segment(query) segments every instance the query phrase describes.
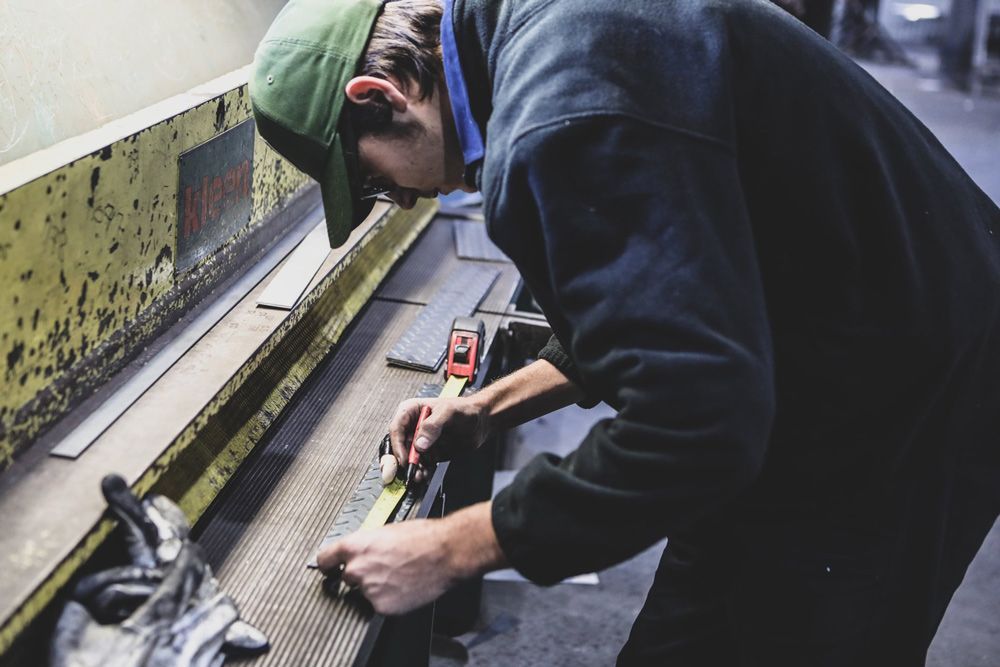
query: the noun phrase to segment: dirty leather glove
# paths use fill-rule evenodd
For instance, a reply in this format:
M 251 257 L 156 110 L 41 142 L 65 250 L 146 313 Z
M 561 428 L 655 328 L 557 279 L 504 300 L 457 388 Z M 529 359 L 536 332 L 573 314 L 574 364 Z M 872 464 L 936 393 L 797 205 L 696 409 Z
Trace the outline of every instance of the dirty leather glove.
M 50 666 L 57 667 L 215 667 L 222 664 L 224 656 L 221 652 L 227 629 L 238 619 L 238 612 L 229 597 L 213 589 L 204 561 L 193 544 L 186 543 L 168 567 L 160 585 L 130 616 L 120 623 L 107 625 L 98 623 L 83 604 L 74 600 L 68 602 L 57 624 L 50 655 Z
M 182 510 L 169 500 L 156 494 L 140 502 L 120 476 L 108 475 L 102 482 L 102 490 L 111 510 L 123 523 L 131 564 L 85 576 L 77 584 L 59 622 L 52 648 L 52 665 L 117 667 L 147 665 L 197 666 L 222 664 L 222 653 L 233 655 L 258 654 L 270 648 L 266 637 L 259 630 L 240 620 L 233 599 L 221 592 L 208 564 L 188 538 L 190 529 Z M 115 645 L 113 653 L 107 653 L 105 645 Z

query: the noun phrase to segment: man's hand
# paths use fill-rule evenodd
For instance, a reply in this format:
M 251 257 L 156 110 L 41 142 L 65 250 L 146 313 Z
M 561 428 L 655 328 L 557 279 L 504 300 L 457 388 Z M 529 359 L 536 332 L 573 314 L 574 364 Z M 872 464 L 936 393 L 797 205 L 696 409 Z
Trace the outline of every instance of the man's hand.
M 415 438 L 416 449 L 432 461 L 445 460 L 477 448 L 485 442 L 491 430 L 509 428 L 578 401 L 584 397 L 584 393 L 548 361 L 541 360 L 533 363 L 467 397 L 458 398 L 410 399 L 400 404 L 390 423 L 390 436 L 392 451 L 400 467 L 406 465 L 411 441 Z M 419 435 L 414 433 L 421 410 L 425 405 L 431 407 L 431 414 L 423 421 Z M 388 467 L 383 463 L 384 482 L 389 483 L 395 471 L 386 472 Z M 420 471 L 416 480 L 421 481 L 424 476 Z
M 430 603 L 459 581 L 504 566 L 506 562 L 492 527 L 490 502 L 484 502 L 464 509 L 444 519 L 414 520 L 354 533 L 330 545 L 317 556 L 319 568 L 328 574 L 343 568 L 341 578 L 348 585 L 357 588 L 378 613 L 389 615 L 402 614 Z
M 472 451 L 484 443 L 490 430 L 488 406 L 474 395 L 470 397 L 460 398 L 410 399 L 401 403 L 390 423 L 389 433 L 393 452 L 400 466 L 406 465 L 410 447 L 414 444 L 422 456 L 427 456 L 434 461 L 446 460 L 467 451 Z M 421 410 L 425 405 L 430 407 L 431 412 L 421 425 L 420 433 L 414 433 Z M 418 472 L 417 481 L 423 481 L 423 470 Z

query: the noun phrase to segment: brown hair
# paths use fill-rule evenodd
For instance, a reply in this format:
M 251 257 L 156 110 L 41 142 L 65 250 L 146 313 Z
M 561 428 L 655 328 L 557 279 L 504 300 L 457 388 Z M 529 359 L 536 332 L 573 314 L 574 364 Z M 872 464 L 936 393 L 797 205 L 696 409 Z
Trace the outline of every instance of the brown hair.
M 424 99 L 433 94 L 435 84 L 443 78 L 440 31 L 443 9 L 441 0 L 388 0 L 374 25 L 371 37 L 356 74 L 381 78 L 395 77 L 405 89 L 416 84 L 419 99 Z M 363 105 L 347 104 L 353 126 L 358 135 L 388 131 L 392 121 L 392 112 L 387 102 L 380 96 Z

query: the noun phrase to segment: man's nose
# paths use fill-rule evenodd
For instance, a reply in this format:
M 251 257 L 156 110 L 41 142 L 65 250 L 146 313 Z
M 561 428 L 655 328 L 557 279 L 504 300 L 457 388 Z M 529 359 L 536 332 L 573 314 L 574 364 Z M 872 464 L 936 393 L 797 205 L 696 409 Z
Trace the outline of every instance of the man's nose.
M 416 193 L 412 190 L 408 189 L 397 189 L 399 190 L 394 190 L 387 196 L 403 209 L 411 209 L 415 205 L 417 197 Z

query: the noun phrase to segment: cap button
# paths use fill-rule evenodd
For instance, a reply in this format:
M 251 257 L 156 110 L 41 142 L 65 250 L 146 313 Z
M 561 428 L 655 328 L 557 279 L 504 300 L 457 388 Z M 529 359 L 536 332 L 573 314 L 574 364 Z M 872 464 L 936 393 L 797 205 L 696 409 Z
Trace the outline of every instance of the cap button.
M 267 75 L 266 80 L 268 84 L 273 84 L 274 80 L 274 79 L 273 75 L 269 75 L 271 74 Z

